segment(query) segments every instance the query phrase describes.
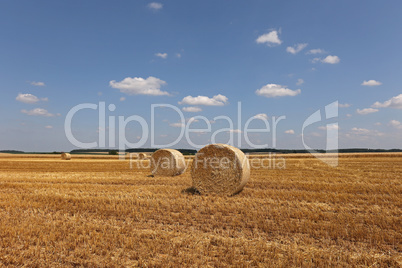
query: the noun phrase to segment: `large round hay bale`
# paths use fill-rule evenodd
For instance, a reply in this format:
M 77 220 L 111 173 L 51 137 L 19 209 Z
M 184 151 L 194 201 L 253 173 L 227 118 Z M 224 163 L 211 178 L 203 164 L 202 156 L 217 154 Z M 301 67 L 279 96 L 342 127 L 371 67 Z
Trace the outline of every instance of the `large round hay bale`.
M 185 171 L 186 167 L 185 159 L 181 152 L 173 149 L 160 149 L 153 153 L 151 157 L 150 166 L 151 172 L 153 175 L 166 176 L 176 176 L 181 174 Z
M 147 154 L 143 153 L 139 153 L 138 155 L 138 159 L 147 159 Z
M 194 159 L 191 172 L 193 187 L 201 193 L 213 193 L 227 195 L 233 195 L 240 192 L 249 180 L 250 174 L 250 167 L 248 159 L 242 151 L 232 146 L 225 144 L 211 144 L 202 148 L 196 155 Z
M 67 153 L 62 153 L 61 155 L 61 159 L 64 160 L 71 160 L 71 154 Z

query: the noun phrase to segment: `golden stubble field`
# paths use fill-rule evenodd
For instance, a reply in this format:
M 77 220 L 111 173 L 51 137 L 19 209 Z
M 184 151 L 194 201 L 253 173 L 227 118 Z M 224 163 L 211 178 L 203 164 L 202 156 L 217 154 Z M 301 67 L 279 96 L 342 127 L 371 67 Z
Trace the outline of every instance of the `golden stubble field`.
M 339 166 L 334 169 L 316 159 L 302 155 L 285 156 L 286 169 L 251 169 L 251 180 L 240 194 L 232 197 L 194 195 L 184 191 L 191 186 L 190 170 L 177 177 L 151 177 L 149 169 L 139 168 L 134 164 L 132 170 L 128 160 L 122 161 L 112 157 L 74 157 L 69 161 L 61 161 L 58 156 L 37 157 L 0 155 L 0 266 L 54 267 L 59 266 L 118 267 L 122 266 L 161 267 L 224 267 L 228 266 L 247 267 L 287 267 L 292 266 L 317 267 L 397 267 L 402 265 L 402 154 L 341 154 Z

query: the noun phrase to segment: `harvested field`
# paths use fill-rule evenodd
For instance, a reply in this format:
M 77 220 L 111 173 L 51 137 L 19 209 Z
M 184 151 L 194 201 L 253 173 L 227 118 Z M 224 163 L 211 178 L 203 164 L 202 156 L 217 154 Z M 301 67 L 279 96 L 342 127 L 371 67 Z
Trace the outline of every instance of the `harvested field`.
M 402 154 L 353 154 L 341 155 L 338 167 L 334 168 L 306 155 L 282 155 L 285 166 L 281 169 L 272 164 L 270 168 L 259 168 L 252 165 L 249 182 L 241 193 L 232 197 L 209 195 L 194 195 L 186 191 L 192 184 L 189 168 L 181 177 L 150 177 L 149 160 L 135 160 L 130 164 L 129 160 L 118 160 L 118 156 L 75 156 L 69 161 L 62 161 L 59 155 L 47 156 L 4 155 L 0 156 L 0 266 L 156 266 L 163 267 L 198 266 L 255 266 L 263 267 L 272 266 L 287 267 L 291 266 L 318 267 L 334 266 L 395 267 L 402 265 Z

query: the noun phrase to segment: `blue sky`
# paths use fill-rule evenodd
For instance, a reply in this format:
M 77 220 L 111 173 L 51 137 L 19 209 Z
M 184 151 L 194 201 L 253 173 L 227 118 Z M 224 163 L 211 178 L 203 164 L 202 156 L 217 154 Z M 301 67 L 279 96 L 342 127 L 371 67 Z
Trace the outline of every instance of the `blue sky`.
M 242 143 L 233 143 L 239 147 L 253 147 L 244 143 L 244 124 L 249 118 L 256 117 L 249 125 L 253 128 L 264 128 L 264 119 L 270 124 L 271 132 L 251 133 L 249 139 L 255 144 L 273 146 L 273 117 L 287 116 L 276 125 L 276 148 L 303 148 L 302 138 L 311 148 L 325 148 L 327 124 L 337 123 L 340 148 L 362 147 L 379 148 L 402 148 L 402 16 L 402 2 L 397 1 L 112 1 L 12 1 L 0 1 L 0 149 L 12 149 L 30 151 L 70 150 L 76 148 L 66 137 L 64 124 L 67 114 L 74 106 L 85 103 L 115 105 L 115 111 L 106 111 L 106 118 L 115 116 L 116 128 L 105 124 L 106 138 L 111 128 L 118 136 L 118 117 L 140 116 L 150 125 L 152 104 L 171 104 L 181 110 L 186 120 L 195 116 L 203 116 L 211 122 L 212 132 L 229 126 L 225 120 L 213 120 L 217 116 L 227 116 L 234 121 L 233 131 L 223 131 L 216 136 L 215 142 L 228 142 L 232 134 L 236 141 L 240 134 Z M 174 141 L 180 131 L 180 117 L 172 109 L 160 108 L 155 110 L 155 138 L 158 145 Z M 75 138 L 83 142 L 98 141 L 100 130 L 97 111 L 85 108 L 73 117 L 72 130 Z M 338 117 L 311 124 L 302 132 L 302 127 L 307 118 L 316 111 L 335 101 L 340 102 Z M 126 138 L 134 144 L 145 134 L 139 123 L 131 122 L 125 127 Z M 211 133 L 200 132 L 191 134 L 193 143 L 204 144 L 211 142 Z M 207 124 L 200 119 L 192 123 L 191 128 L 205 128 Z M 238 102 L 242 104 L 242 124 L 237 126 Z M 184 138 L 173 147 L 192 148 Z M 152 141 L 148 140 L 141 147 L 149 147 Z

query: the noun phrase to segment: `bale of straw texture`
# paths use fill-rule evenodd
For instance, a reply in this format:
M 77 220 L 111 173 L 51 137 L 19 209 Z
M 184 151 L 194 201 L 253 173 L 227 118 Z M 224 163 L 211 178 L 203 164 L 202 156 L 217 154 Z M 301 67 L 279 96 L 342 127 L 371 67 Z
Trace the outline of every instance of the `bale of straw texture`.
M 64 160 L 71 160 L 71 154 L 67 153 L 62 153 L 61 155 L 61 159 Z
M 193 187 L 201 193 L 212 193 L 226 195 L 233 195 L 240 192 L 249 180 L 250 174 L 250 168 L 249 161 L 245 154 L 239 149 L 229 145 L 223 144 L 211 144 L 202 148 L 196 155 L 193 161 L 191 172 Z
M 148 158 L 147 154 L 143 153 L 139 153 L 138 155 L 138 159 L 147 159 Z
M 157 176 L 174 176 L 181 175 L 185 171 L 186 167 L 185 159 L 181 152 L 173 149 L 160 149 L 153 153 L 151 157 L 150 165 L 151 173 Z

